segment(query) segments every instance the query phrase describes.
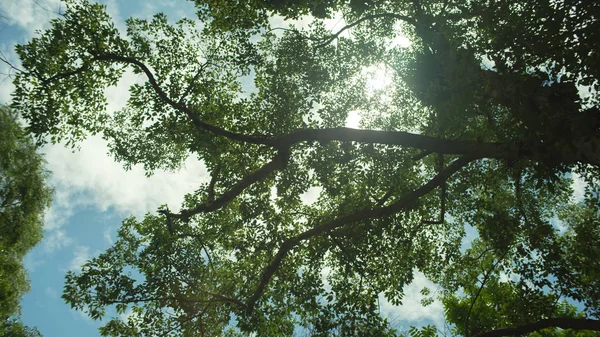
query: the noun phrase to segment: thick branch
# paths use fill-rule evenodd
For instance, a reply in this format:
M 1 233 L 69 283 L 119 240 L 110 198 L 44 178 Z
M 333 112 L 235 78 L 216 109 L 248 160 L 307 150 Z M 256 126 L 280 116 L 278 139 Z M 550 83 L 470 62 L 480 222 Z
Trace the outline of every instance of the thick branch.
M 545 328 L 555 327 L 563 329 L 584 330 L 600 331 L 600 320 L 567 318 L 554 318 L 550 319 L 543 319 L 533 323 L 515 328 L 509 328 L 501 329 L 480 333 L 473 337 L 491 337 L 512 336 L 516 336 L 538 331 Z
M 432 152 L 427 150 L 423 150 L 418 154 L 414 156 L 413 157 L 412 159 L 416 161 L 418 161 L 426 157 L 432 153 Z
M 214 190 L 218 177 L 219 179 L 220 168 L 220 164 L 219 164 L 214 171 L 210 182 L 208 188 L 207 202 L 213 202 L 215 194 Z
M 106 61 L 126 63 L 139 68 L 147 77 L 152 87 L 161 99 L 175 109 L 185 114 L 197 128 L 232 140 L 255 144 L 263 144 L 279 149 L 288 149 L 294 144 L 306 141 L 349 141 L 395 145 L 417 148 L 421 150 L 445 154 L 471 155 L 492 158 L 505 158 L 511 155 L 515 155 L 517 147 L 513 144 L 493 143 L 482 143 L 471 141 L 448 140 L 427 136 L 398 131 L 359 130 L 348 128 L 308 129 L 299 130 L 282 136 L 274 137 L 265 135 L 257 136 L 234 133 L 202 121 L 193 111 L 183 104 L 172 100 L 159 85 L 150 69 L 142 62 L 134 58 L 109 53 L 107 54 L 96 54 L 91 61 Z M 56 75 L 45 81 L 77 74 L 85 70 L 90 66 L 87 64 L 71 72 Z M 384 13 L 366 17 L 360 20 L 377 17 L 398 16 L 390 13 Z
M 421 222 L 424 224 L 442 224 L 444 223 L 446 208 L 446 199 L 447 185 L 445 182 L 440 185 L 440 213 L 439 220 L 427 220 Z M 437 159 L 438 172 L 442 171 L 444 166 L 444 158 L 442 154 L 438 154 Z
M 289 152 L 286 150 L 280 150 L 273 160 L 264 165 L 258 170 L 240 181 L 214 201 L 208 200 L 204 203 L 198 205 L 191 209 L 183 210 L 178 214 L 170 214 L 172 217 L 185 220 L 191 216 L 201 213 L 214 211 L 222 207 L 241 193 L 249 186 L 256 182 L 264 180 L 267 176 L 273 172 L 284 168 L 287 164 L 289 157 Z
M 457 171 L 478 158 L 471 156 L 464 156 L 455 161 L 428 182 L 419 188 L 407 194 L 395 202 L 388 206 L 372 209 L 363 209 L 339 218 L 319 224 L 313 228 L 288 239 L 283 242 L 273 260 L 264 270 L 259 284 L 255 292 L 248 302 L 248 313 L 252 312 L 256 303 L 263 293 L 266 287 L 288 253 L 301 242 L 316 236 L 324 234 L 336 228 L 359 221 L 388 216 L 392 215 L 412 206 L 420 197 L 425 195 L 439 186 Z
M 252 174 L 241 181 L 214 201 L 209 200 L 191 209 L 182 211 L 178 214 L 170 214 L 173 218 L 186 219 L 196 214 L 213 211 L 222 207 L 241 193 L 246 188 L 256 182 L 264 180 L 269 174 L 285 167 L 289 154 L 289 149 L 292 145 L 305 141 L 353 141 L 365 143 L 372 143 L 407 146 L 444 154 L 459 154 L 477 158 L 509 158 L 517 155 L 518 146 L 514 144 L 494 143 L 483 143 L 468 141 L 449 140 L 399 131 L 384 131 L 362 130 L 347 128 L 332 128 L 328 129 L 313 129 L 299 130 L 267 141 L 265 144 L 280 149 L 279 153 L 274 159 Z
M 388 131 L 366 130 L 338 127 L 340 128 L 316 129 L 306 129 L 300 130 L 281 136 L 274 138 L 267 142 L 269 145 L 277 147 L 288 147 L 296 143 L 304 141 L 352 141 L 356 142 L 405 146 L 442 154 L 465 155 L 490 158 L 505 158 L 517 155 L 518 147 L 517 143 L 484 143 L 473 141 L 469 141 L 451 140 L 422 135 L 399 131 Z
M 89 69 L 89 63 L 84 63 L 83 65 L 71 71 L 66 72 L 62 73 L 58 73 L 46 79 L 40 79 L 43 85 L 45 85 L 51 82 L 61 79 L 69 77 L 82 73 L 87 70 Z M 90 61 L 94 61 L 97 59 L 95 58 L 94 58 Z

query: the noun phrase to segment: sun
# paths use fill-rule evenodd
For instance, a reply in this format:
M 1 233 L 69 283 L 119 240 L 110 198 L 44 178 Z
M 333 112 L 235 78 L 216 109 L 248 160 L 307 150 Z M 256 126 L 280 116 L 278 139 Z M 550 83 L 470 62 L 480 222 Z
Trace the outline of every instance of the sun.
M 377 92 L 383 91 L 390 86 L 393 80 L 391 70 L 383 64 L 376 65 L 365 67 L 362 71 L 363 75 L 367 78 L 366 83 L 366 89 L 368 95 L 372 95 Z

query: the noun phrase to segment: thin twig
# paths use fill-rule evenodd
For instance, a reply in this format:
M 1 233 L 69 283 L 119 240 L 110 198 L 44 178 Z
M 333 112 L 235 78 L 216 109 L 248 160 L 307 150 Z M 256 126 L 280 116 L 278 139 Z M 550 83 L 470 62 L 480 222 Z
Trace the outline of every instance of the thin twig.
M 483 288 L 488 280 L 492 272 L 503 259 L 506 255 L 510 249 L 507 249 L 501 257 L 499 257 L 497 261 L 486 271 L 484 271 L 484 277 L 479 288 L 478 288 L 477 292 L 475 296 L 472 300 L 465 320 L 465 324 L 464 328 L 466 337 L 469 337 L 469 321 L 471 313 L 475 303 L 479 297 Z
M 8 60 L 8 59 L 3 52 L 0 51 L 0 61 L 6 64 L 12 69 L 18 72 L 24 72 L 24 71 L 16 67 L 11 63 Z
M 337 38 L 345 31 L 365 21 L 380 18 L 393 18 L 401 20 L 406 22 L 414 26 L 418 23 L 413 19 L 413 18 L 399 14 L 393 13 L 377 13 L 379 14 L 374 14 L 363 17 L 352 23 L 347 25 L 342 28 L 336 33 L 327 38 L 326 40 L 314 47 L 318 49 L 327 45 Z

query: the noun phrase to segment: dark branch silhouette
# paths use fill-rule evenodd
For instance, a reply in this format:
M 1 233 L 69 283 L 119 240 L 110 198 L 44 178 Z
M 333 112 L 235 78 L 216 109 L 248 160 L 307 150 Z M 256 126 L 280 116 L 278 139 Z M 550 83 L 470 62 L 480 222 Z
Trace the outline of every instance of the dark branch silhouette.
M 341 35 L 345 31 L 360 24 L 361 23 L 370 20 L 380 18 L 392 18 L 400 20 L 408 23 L 414 26 L 418 23 L 413 19 L 413 18 L 399 14 L 393 13 L 379 13 L 365 16 L 352 23 L 347 25 L 342 28 L 336 33 L 333 34 L 329 37 L 323 42 L 316 46 L 316 48 L 320 48 L 326 46 Z
M 337 128 L 317 129 L 306 129 L 298 130 L 288 134 L 273 138 L 266 142 L 269 145 L 280 148 L 286 148 L 294 144 L 305 141 L 341 141 L 393 145 L 397 145 L 430 151 L 441 154 L 466 155 L 471 155 L 479 157 L 496 158 L 506 158 L 517 155 L 518 151 L 518 143 L 485 143 L 474 141 L 453 140 L 440 138 L 400 131 L 390 131 L 368 130 L 341 127 Z
M 208 200 L 204 203 L 198 204 L 195 208 L 183 210 L 178 214 L 169 213 L 169 216 L 179 219 L 185 220 L 194 215 L 214 211 L 222 207 L 232 200 L 245 190 L 249 186 L 256 182 L 264 180 L 270 174 L 285 167 L 289 158 L 289 151 L 279 151 L 279 153 L 269 162 L 252 174 L 243 179 L 227 191 L 214 200 Z
M 465 156 L 456 160 L 447 167 L 428 182 L 419 188 L 407 194 L 395 202 L 387 206 L 373 209 L 363 209 L 341 217 L 320 224 L 306 231 L 284 241 L 281 245 L 277 253 L 269 265 L 264 270 L 260 282 L 251 298 L 248 300 L 247 309 L 248 313 L 252 313 L 257 302 L 260 298 L 271 279 L 278 269 L 282 262 L 289 252 L 301 242 L 310 238 L 327 233 L 336 228 L 359 221 L 388 216 L 392 215 L 412 206 L 421 197 L 439 186 L 455 173 L 470 163 L 479 158 L 471 156 Z
M 171 99 L 159 85 L 150 69 L 143 63 L 137 59 L 110 53 L 96 54 L 94 59 L 105 61 L 120 62 L 133 65 L 137 67 L 144 72 L 154 90 L 161 99 L 175 109 L 185 114 L 193 123 L 198 129 L 210 132 L 216 135 L 225 137 L 235 141 L 240 141 L 253 144 L 266 144 L 267 140 L 265 136 L 252 136 L 231 132 L 216 126 L 207 123 L 201 120 L 191 109 L 184 105 Z
M 221 167 L 220 163 L 214 171 L 209 184 L 208 189 L 207 202 L 213 202 L 215 197 L 215 191 L 214 191 L 216 183 L 219 177 Z
M 352 23 L 346 25 L 336 32 L 328 36 L 322 38 L 318 38 L 307 36 L 303 34 L 299 31 L 295 29 L 286 28 L 282 27 L 278 27 L 270 29 L 269 32 L 279 30 L 293 32 L 301 38 L 315 42 L 321 42 L 314 47 L 317 48 L 321 48 L 329 44 L 340 36 L 343 32 L 356 26 L 366 21 L 381 18 L 392 18 L 400 20 L 408 23 L 412 25 L 417 25 L 417 21 L 410 17 L 403 15 L 395 13 L 378 13 L 376 14 L 368 15 L 361 18 Z
M 472 337 L 493 337 L 512 336 L 516 336 L 538 331 L 542 329 L 554 327 L 563 329 L 584 330 L 600 331 L 600 320 L 569 318 L 554 318 L 550 319 L 543 319 L 533 323 L 518 327 L 501 329 L 480 333 Z

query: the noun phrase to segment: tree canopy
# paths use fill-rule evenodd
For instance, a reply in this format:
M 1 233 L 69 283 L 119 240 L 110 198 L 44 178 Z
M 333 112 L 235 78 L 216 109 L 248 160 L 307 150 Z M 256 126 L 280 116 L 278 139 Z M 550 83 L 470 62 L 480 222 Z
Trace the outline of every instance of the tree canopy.
M 0 106 L 0 172 L 0 317 L 0 334 L 4 336 L 16 336 L 25 335 L 26 330 L 33 334 L 37 330 L 23 326 L 18 320 L 20 313 L 20 302 L 23 295 L 29 291 L 29 281 L 23 262 L 24 255 L 42 240 L 43 232 L 43 215 L 50 203 L 52 194 L 52 189 L 46 185 L 47 172 L 44 167 L 44 161 L 31 138 L 27 136 L 17 119 L 17 115 L 7 106 Z
M 73 146 L 92 134 L 107 139 L 112 156 L 126 167 L 142 164 L 150 175 L 156 169 L 178 169 L 190 155 L 204 162 L 211 179 L 187 196 L 179 212 L 164 207 L 142 219 L 125 218 L 114 246 L 85 264 L 80 273 L 68 273 L 63 298 L 73 307 L 95 318 L 111 317 L 100 331 L 106 336 L 234 336 L 238 335 L 393 336 L 398 334 L 377 309 L 380 293 L 391 303 L 399 305 L 417 270 L 439 285 L 447 319 L 455 335 L 474 336 L 593 334 L 600 329 L 600 118 L 597 87 L 600 76 L 598 46 L 600 3 L 589 1 L 414 0 L 342 1 L 275 0 L 263 1 L 195 1 L 201 24 L 188 17 L 173 24 L 160 12 L 151 19 L 128 18 L 125 32 L 119 32 L 101 5 L 71 0 L 64 15 L 28 43 L 16 47 L 24 68 L 16 77 L 13 107 L 27 120 L 38 141 L 64 142 Z M 117 84 L 127 70 L 144 78 L 130 86 L 127 105 L 117 111 L 108 111 L 104 90 Z M 270 19 L 275 14 L 291 20 L 308 14 L 314 19 L 308 27 L 273 27 Z M 389 73 L 389 84 L 380 89 L 369 84 L 378 69 Z M 584 200 L 573 200 L 572 177 L 586 182 Z M 325 20 L 341 13 L 347 26 L 331 31 Z M 410 335 L 435 336 L 435 328 L 410 329 Z M 351 115 L 360 115 L 360 129 L 346 127 Z M 478 236 L 465 246 L 466 228 L 476 229 Z M 308 193 L 319 193 L 315 202 L 306 202 Z

